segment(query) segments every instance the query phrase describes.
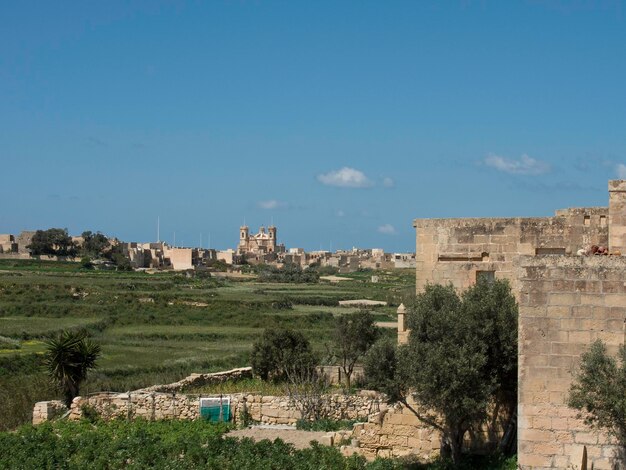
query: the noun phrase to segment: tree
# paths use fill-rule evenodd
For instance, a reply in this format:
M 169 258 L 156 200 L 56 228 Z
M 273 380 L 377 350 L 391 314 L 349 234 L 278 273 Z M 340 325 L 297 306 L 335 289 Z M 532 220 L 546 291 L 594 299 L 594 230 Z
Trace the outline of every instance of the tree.
M 83 239 L 82 250 L 83 254 L 95 257 L 102 255 L 106 248 L 111 244 L 106 236 L 99 232 L 94 233 L 90 231 L 84 231 L 81 235 Z
M 410 331 L 408 343 L 395 350 L 387 346 L 379 346 L 369 354 L 366 363 L 369 370 L 378 367 L 379 371 L 372 379 L 377 389 L 387 393 L 390 401 L 402 403 L 421 420 L 441 432 L 441 456 L 451 457 L 455 465 L 460 460 L 464 437 L 468 430 L 485 422 L 489 405 L 504 403 L 511 419 L 516 403 L 517 351 L 517 305 L 507 282 L 498 280 L 491 284 L 482 280 L 459 296 L 452 286 L 428 285 L 409 308 L 408 325 Z M 395 353 L 395 367 L 391 364 Z
M 277 329 L 266 329 L 260 339 L 253 344 L 251 355 L 251 363 L 254 374 L 265 380 L 271 379 L 276 381 L 285 380 L 289 371 L 292 375 L 302 370 L 316 369 L 317 359 L 313 353 L 310 343 L 302 333 L 289 329 L 279 328 Z
M 505 432 L 500 443 L 500 450 L 509 454 L 514 453 L 516 444 L 516 425 L 518 378 L 517 356 L 518 352 L 518 306 L 508 282 L 503 280 L 492 282 L 482 280 L 464 292 L 462 298 L 463 306 L 475 320 L 481 322 L 484 329 L 484 340 L 487 345 L 487 363 L 484 371 L 494 383 L 494 389 L 492 393 L 492 403 L 495 407 L 490 411 L 491 423 L 491 429 L 496 429 L 498 420 L 505 417 L 504 426 Z
M 587 351 L 582 354 L 580 366 L 570 387 L 568 401 L 569 406 L 580 411 L 585 423 L 593 428 L 606 431 L 618 440 L 623 455 L 626 450 L 626 347 L 621 345 L 616 359 L 608 354 L 606 346 L 601 340 L 596 340 Z
M 382 391 L 387 394 L 388 401 L 393 402 L 401 401 L 406 394 L 405 390 L 399 376 L 398 365 L 398 359 L 399 351 L 395 340 L 390 338 L 383 338 L 374 343 L 365 356 L 363 360 L 364 371 L 367 387 L 374 390 Z
M 369 312 L 365 311 L 343 315 L 337 318 L 333 338 L 333 350 L 334 354 L 338 359 L 346 380 L 346 386 L 349 390 L 351 386 L 351 378 L 356 364 L 365 354 L 372 345 L 379 338 L 379 329 L 375 324 L 373 317 Z
M 96 362 L 101 352 L 100 346 L 89 339 L 84 332 L 74 332 L 65 330 L 58 337 L 46 340 L 46 350 L 44 358 L 44 364 L 53 380 L 61 389 L 63 393 L 65 404 L 69 407 L 73 399 L 79 394 L 80 384 L 86 379 L 88 371 L 96 367 Z
M 30 243 L 27 247 L 33 255 L 50 255 L 71 256 L 75 255 L 76 252 L 74 244 L 66 229 L 56 228 L 51 228 L 47 230 L 37 230 L 33 236 Z

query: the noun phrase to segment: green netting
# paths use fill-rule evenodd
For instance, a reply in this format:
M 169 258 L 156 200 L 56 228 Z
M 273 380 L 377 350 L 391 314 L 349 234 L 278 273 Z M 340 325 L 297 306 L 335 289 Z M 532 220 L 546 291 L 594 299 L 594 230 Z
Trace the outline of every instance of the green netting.
M 211 422 L 230 422 L 230 403 L 227 401 L 223 401 L 221 405 L 219 401 L 212 401 L 212 402 L 201 404 L 200 409 L 200 414 L 201 418 L 205 419 Z

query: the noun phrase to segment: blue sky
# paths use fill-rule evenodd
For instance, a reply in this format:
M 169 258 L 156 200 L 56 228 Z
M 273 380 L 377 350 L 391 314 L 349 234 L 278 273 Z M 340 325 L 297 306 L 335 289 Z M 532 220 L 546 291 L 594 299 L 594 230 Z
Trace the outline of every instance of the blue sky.
M 218 248 L 234 247 L 244 219 L 254 232 L 260 224 L 276 223 L 279 239 L 289 247 L 321 248 L 382 247 L 389 251 L 414 251 L 413 218 L 484 216 L 542 216 L 564 207 L 607 205 L 607 180 L 626 176 L 626 7 L 619 1 L 350 1 L 256 1 L 192 2 L 1 2 L 0 16 L 0 233 L 57 226 L 75 233 L 94 229 L 127 240 L 146 241 L 156 239 L 156 219 L 161 218 L 161 239 L 191 245 L 210 244 Z

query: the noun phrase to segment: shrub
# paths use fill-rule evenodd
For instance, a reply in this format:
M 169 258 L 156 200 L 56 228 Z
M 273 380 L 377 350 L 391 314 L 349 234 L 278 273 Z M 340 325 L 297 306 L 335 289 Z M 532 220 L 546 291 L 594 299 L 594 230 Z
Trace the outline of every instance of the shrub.
M 299 369 L 310 369 L 316 366 L 317 362 L 309 342 L 302 333 L 289 329 L 280 328 L 276 329 L 266 329 L 260 339 L 254 343 L 251 355 L 251 363 L 254 374 L 265 380 L 271 379 L 276 381 L 285 380 L 287 369 L 295 366 Z

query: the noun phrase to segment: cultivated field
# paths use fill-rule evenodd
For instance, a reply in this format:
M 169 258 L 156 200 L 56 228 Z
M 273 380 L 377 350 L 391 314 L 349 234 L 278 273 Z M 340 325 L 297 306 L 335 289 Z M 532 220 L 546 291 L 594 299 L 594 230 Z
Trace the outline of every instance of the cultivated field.
M 192 372 L 206 372 L 247 365 L 251 344 L 267 328 L 283 326 L 298 329 L 310 339 L 315 349 L 323 353 L 331 334 L 334 317 L 356 309 L 337 307 L 338 300 L 363 298 L 388 301 L 391 306 L 372 309 L 377 321 L 395 321 L 395 308 L 402 299 L 413 292 L 414 272 L 409 270 L 379 273 L 380 283 L 370 283 L 371 272 L 348 274 L 350 280 L 339 283 L 297 284 L 261 283 L 255 281 L 189 277 L 183 274 L 169 273 L 157 274 L 85 271 L 70 263 L 8 261 L 0 261 L 0 429 L 10 429 L 30 419 L 32 403 L 57 396 L 41 368 L 40 361 L 45 339 L 64 329 L 87 329 L 102 346 L 103 353 L 97 371 L 91 374 L 80 392 L 89 393 L 103 390 L 124 391 L 154 384 L 176 381 Z

